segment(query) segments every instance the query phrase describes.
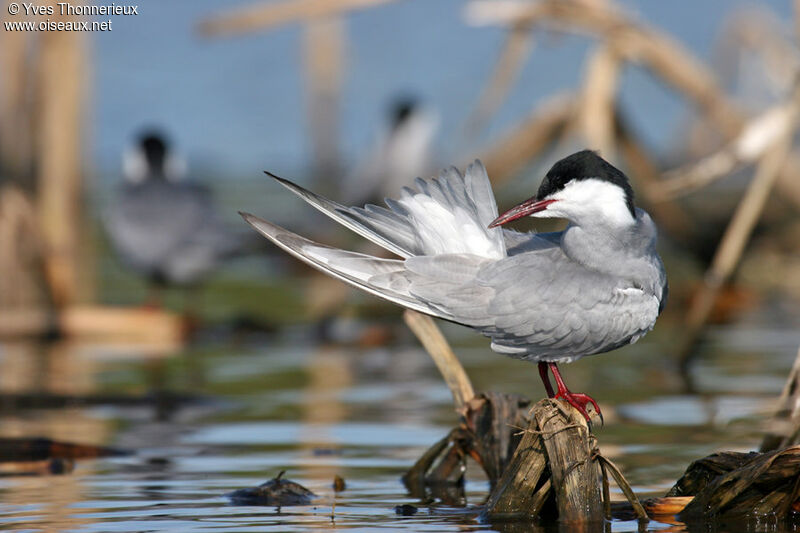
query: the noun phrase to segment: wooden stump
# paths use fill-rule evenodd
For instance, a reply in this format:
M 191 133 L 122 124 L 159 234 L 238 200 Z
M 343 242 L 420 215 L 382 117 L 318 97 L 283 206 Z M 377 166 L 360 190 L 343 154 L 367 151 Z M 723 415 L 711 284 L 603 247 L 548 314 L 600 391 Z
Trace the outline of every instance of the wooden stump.
M 533 518 L 545 515 L 558 517 L 559 521 L 578 522 L 601 522 L 604 517 L 602 481 L 600 464 L 596 460 L 596 442 L 583 418 L 578 412 L 561 402 L 546 399 L 537 403 L 533 409 L 533 416 L 511 461 L 489 497 L 484 515 L 487 520 Z

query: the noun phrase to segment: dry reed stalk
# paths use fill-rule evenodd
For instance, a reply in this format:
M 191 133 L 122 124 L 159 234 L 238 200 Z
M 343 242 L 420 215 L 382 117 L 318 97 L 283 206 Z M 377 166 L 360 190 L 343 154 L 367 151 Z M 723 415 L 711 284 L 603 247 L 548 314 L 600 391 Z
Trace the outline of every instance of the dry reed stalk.
M 568 125 L 574 112 L 574 98 L 570 95 L 557 95 L 535 109 L 528 119 L 492 144 L 481 156 L 493 184 L 498 184 L 511 178 L 524 169 L 527 164 L 555 142 Z
M 23 32 L 5 31 L 0 33 L 0 71 L 3 75 L 0 79 L 0 154 L 1 172 L 19 181 L 27 181 L 32 177 L 34 145 L 33 138 L 33 107 L 32 96 L 34 92 L 32 85 L 31 62 L 25 60 L 32 50 L 33 40 L 32 32 Z M 3 2 L 5 14 L 10 0 Z
M 487 83 L 482 91 L 474 110 L 465 122 L 465 137 L 470 138 L 482 130 L 503 102 L 511 87 L 519 75 L 525 60 L 529 55 L 533 45 L 533 37 L 530 28 L 524 25 L 513 25 L 506 34 L 506 40 Z
M 615 131 L 616 95 L 620 73 L 622 66 L 620 58 L 613 45 L 600 45 L 594 52 L 589 60 L 581 97 L 582 103 L 582 111 L 580 115 L 580 128 L 589 146 L 599 151 L 608 160 L 615 161 Z
M 16 186 L 7 185 L 0 188 L 0 309 L 31 308 L 45 308 L 51 300 L 44 278 L 44 266 L 42 262 L 43 243 L 34 208 L 27 195 Z
M 580 0 L 545 0 L 534 3 L 517 0 L 474 0 L 467 5 L 465 13 L 467 20 L 475 24 L 526 24 L 547 26 L 562 30 L 581 33 L 603 39 L 615 46 L 622 59 L 646 67 L 666 83 L 673 86 L 700 109 L 703 113 L 722 133 L 725 138 L 731 138 L 739 134 L 746 121 L 744 113 L 721 89 L 712 72 L 674 40 L 652 28 L 632 21 L 610 3 L 587 3 Z M 796 170 L 788 166 L 779 174 L 778 185 L 784 196 L 800 208 L 800 186 Z
M 493 487 L 505 470 L 521 439 L 518 428 L 528 427 L 530 402 L 519 396 L 487 392 L 476 395 L 462 406 L 460 423 L 443 439 L 432 446 L 403 476 L 403 481 L 413 496 L 421 498 L 437 497 L 450 501 L 463 500 L 463 478 L 466 467 L 466 457 L 472 457 L 482 468 Z
M 338 121 L 338 107 L 344 67 L 345 42 L 346 38 L 342 17 L 330 16 L 309 21 L 304 28 L 304 56 L 305 78 L 307 82 L 307 104 L 310 133 L 314 150 L 315 168 L 318 173 L 335 173 L 339 170 Z
M 210 17 L 202 21 L 199 26 L 201 33 L 207 36 L 221 36 L 240 35 L 244 33 L 268 29 L 291 23 L 308 21 L 317 18 L 341 15 L 349 11 L 369 8 L 392 2 L 393 0 L 286 0 L 278 2 L 265 2 L 233 10 L 227 14 Z
M 768 150 L 787 136 L 796 126 L 800 104 L 796 99 L 776 105 L 750 120 L 735 139 L 718 151 L 688 166 L 665 173 L 662 181 L 654 185 L 653 194 L 656 199 L 667 200 L 674 197 L 687 194 L 706 186 L 729 174 L 739 166 L 760 160 Z
M 588 3 L 576 0 L 544 0 L 533 3 L 520 0 L 474 0 L 467 5 L 465 13 L 467 21 L 476 24 L 537 24 L 565 31 L 576 32 L 600 38 L 613 43 L 621 57 L 627 61 L 641 65 L 650 70 L 658 77 L 681 92 L 717 125 L 726 135 L 736 135 L 743 122 L 743 117 L 737 108 L 721 89 L 710 71 L 675 40 L 653 28 L 634 22 L 613 5 L 601 3 Z
M 55 303 L 59 308 L 74 301 L 77 286 L 79 233 L 82 208 L 82 176 L 84 95 L 86 90 L 86 71 L 85 36 L 79 32 L 45 32 L 41 39 L 41 61 L 39 66 L 40 110 L 37 145 L 39 167 L 38 186 L 38 207 L 40 223 L 46 244 L 45 264 Z
M 783 93 L 790 89 L 800 70 L 800 52 L 795 42 L 787 38 L 780 21 L 770 13 L 762 9 L 749 9 L 740 12 L 726 28 L 718 46 L 719 51 L 715 55 L 721 58 L 717 62 L 724 69 L 736 72 L 740 67 L 743 49 L 749 50 L 760 58 L 765 72 L 761 83 L 771 84 L 774 93 Z M 778 178 L 777 186 L 780 190 L 782 198 L 792 203 L 794 207 L 800 209 L 800 176 L 797 169 L 800 168 L 798 157 L 793 155 L 783 168 Z
M 404 321 L 421 342 L 437 366 L 452 394 L 456 410 L 461 411 L 464 407 L 475 395 L 472 385 L 463 367 L 439 329 L 431 317 L 412 310 L 406 310 L 403 315 Z
M 796 38 L 800 41 L 800 0 L 794 0 L 793 5 L 793 10 L 794 14 L 793 18 L 794 22 L 794 33 Z
M 720 289 L 730 276 L 740 259 L 745 246 L 763 210 L 770 192 L 784 163 L 791 144 L 791 135 L 786 134 L 779 142 L 768 150 L 758 165 L 755 176 L 749 185 L 731 220 L 715 253 L 712 263 L 704 277 L 704 283 L 688 311 L 684 336 L 678 354 L 682 366 L 685 370 L 696 342 L 708 318 Z
M 484 516 L 491 520 L 517 520 L 539 516 L 546 503 L 551 496 L 552 482 L 547 475 L 547 465 L 546 452 L 541 433 L 537 430 L 536 420 L 532 419 L 527 429 L 523 431 L 521 440 L 508 466 L 496 484 L 487 501 Z
M 259 30 L 268 30 L 275 27 L 295 22 L 304 22 L 303 40 L 304 70 L 306 86 L 308 124 L 313 145 L 315 172 L 335 175 L 340 169 L 338 123 L 338 111 L 343 74 L 346 43 L 346 35 L 343 17 L 349 11 L 369 8 L 388 3 L 393 0 L 342 0 L 335 2 L 327 0 L 291 0 L 251 6 L 234 10 L 230 13 L 209 18 L 200 23 L 199 30 L 204 36 L 231 36 Z

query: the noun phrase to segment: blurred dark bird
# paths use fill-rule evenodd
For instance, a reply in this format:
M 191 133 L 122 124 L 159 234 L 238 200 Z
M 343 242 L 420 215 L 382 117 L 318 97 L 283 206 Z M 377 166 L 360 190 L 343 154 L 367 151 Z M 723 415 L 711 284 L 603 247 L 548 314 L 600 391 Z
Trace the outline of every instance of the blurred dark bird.
M 437 115 L 413 97 L 405 96 L 395 100 L 390 107 L 387 127 L 378 138 L 370 152 L 358 165 L 355 170 L 344 179 L 341 190 L 342 197 L 347 203 L 358 204 L 383 200 L 383 198 L 396 196 L 412 176 L 428 176 L 433 170 L 433 146 L 439 123 Z
M 186 164 L 171 152 L 165 137 L 157 131 L 142 134 L 136 146 L 124 155 L 123 168 L 125 179 L 105 218 L 107 233 L 114 248 L 125 265 L 146 278 L 156 289 L 168 286 L 190 286 L 196 284 L 215 269 L 222 260 L 241 251 L 244 240 L 223 224 L 209 190 L 202 186 L 183 181 Z
M 499 216 L 485 168 L 477 160 L 463 175 L 453 167 L 431 180 L 416 179 L 417 190 L 405 188 L 397 200 L 386 200 L 387 208 L 369 205 L 364 208 L 342 206 L 273 175 L 280 183 L 331 218 L 402 258 L 386 259 L 320 245 L 252 215 L 242 214 L 247 222 L 282 249 L 330 275 L 401 306 L 474 328 L 491 339 L 493 351 L 537 363 L 548 396 L 566 400 L 589 420 L 588 403 L 600 414 L 596 401 L 584 394 L 570 392 L 560 375 L 557 364 L 608 351 L 635 342 L 652 328 L 666 301 L 667 285 L 665 270 L 656 250 L 656 227 L 647 213 L 633 206 L 633 190 L 624 174 L 588 149 L 558 161 L 547 173 L 536 195 Z M 504 230 L 498 226 L 524 216 L 568 218 L 569 224 L 563 232 L 535 234 Z M 557 391 L 549 383 L 548 368 L 556 379 Z

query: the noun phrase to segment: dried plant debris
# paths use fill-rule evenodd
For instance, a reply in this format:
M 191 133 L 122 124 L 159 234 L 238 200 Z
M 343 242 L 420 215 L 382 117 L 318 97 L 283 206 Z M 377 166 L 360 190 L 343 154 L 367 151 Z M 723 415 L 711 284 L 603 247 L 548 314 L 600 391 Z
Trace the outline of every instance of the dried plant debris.
M 511 460 L 490 495 L 481 519 L 487 521 L 529 520 L 533 517 L 585 522 L 602 522 L 604 517 L 603 480 L 595 438 L 590 433 L 585 420 L 576 410 L 559 401 L 545 399 L 533 406 L 531 422 L 523 432 L 522 439 Z M 607 468 L 618 478 L 625 480 L 610 463 Z
M 297 506 L 310 504 L 316 495 L 298 483 L 282 478 L 285 471 L 281 471 L 276 477 L 256 487 L 240 489 L 227 494 L 232 504 L 245 506 L 250 505 L 283 507 L 284 506 Z
M 479 394 L 464 404 L 461 421 L 448 435 L 428 449 L 402 479 L 412 496 L 422 498 L 430 496 L 441 499 L 445 502 L 459 500 L 458 487 L 463 487 L 463 477 L 466 467 L 466 457 L 471 457 L 483 468 L 493 486 L 502 474 L 521 438 L 519 428 L 528 426 L 529 400 L 519 396 L 489 392 Z
M 394 508 L 396 514 L 403 516 L 413 516 L 418 512 L 418 508 L 416 506 L 409 504 L 402 504 L 404 505 L 399 505 Z
M 682 520 L 716 517 L 745 516 L 745 515 L 786 517 L 793 511 L 800 494 L 800 446 L 794 446 L 779 451 L 760 453 L 721 452 L 692 463 L 667 496 L 694 496 L 694 498 L 679 515 Z

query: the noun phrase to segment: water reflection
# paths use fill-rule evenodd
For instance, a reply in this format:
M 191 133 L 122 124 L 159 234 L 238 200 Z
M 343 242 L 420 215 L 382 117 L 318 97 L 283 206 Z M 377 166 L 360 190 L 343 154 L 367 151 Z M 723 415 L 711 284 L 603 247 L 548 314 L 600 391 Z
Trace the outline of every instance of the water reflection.
M 449 393 L 427 357 L 412 340 L 400 338 L 389 347 L 318 346 L 305 328 L 267 338 L 241 339 L 235 345 L 209 336 L 182 351 L 82 343 L 0 344 L 0 436 L 41 437 L 134 450 L 133 456 L 79 461 L 70 475 L 0 477 L 0 527 L 89 530 L 194 529 L 315 529 L 380 526 L 411 530 L 575 531 L 573 525 L 481 524 L 476 521 L 489 486 L 476 467 L 468 469 L 465 487 L 467 507 L 453 507 L 408 497 L 399 478 L 429 446 L 447 434 L 456 421 Z M 749 449 L 757 447 L 761 434 L 753 422 L 779 391 L 796 349 L 789 338 L 761 354 L 761 364 L 754 363 L 751 347 L 738 348 L 721 338 L 700 366 L 702 395 L 683 395 L 666 359 L 646 344 L 614 356 L 590 358 L 566 369 L 577 385 L 590 388 L 619 415 L 598 432 L 603 452 L 612 455 L 640 495 L 663 495 L 691 461 L 719 449 Z M 456 346 L 477 388 L 536 395 L 535 377 L 526 364 L 492 355 L 485 346 Z M 282 471 L 320 496 L 313 506 L 280 510 L 229 506 L 225 493 L 258 484 Z M 647 530 L 694 531 L 698 528 L 667 519 L 647 525 Z M 616 521 L 597 530 L 638 531 L 636 522 Z M 414 516 L 399 517 L 393 509 L 407 503 L 419 508 Z M 348 489 L 335 495 L 331 485 L 336 474 L 345 478 Z M 729 530 L 764 529 L 761 521 Z M 454 336 L 460 344 L 474 339 Z

